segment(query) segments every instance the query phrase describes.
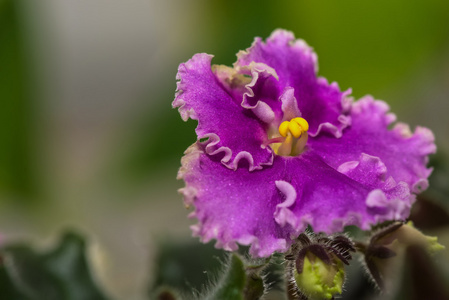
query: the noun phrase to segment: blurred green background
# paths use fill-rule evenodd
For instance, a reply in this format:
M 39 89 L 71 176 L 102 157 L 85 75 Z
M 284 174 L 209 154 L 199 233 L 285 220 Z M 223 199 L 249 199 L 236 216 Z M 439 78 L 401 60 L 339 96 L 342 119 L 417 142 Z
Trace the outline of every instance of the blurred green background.
M 89 0 L 0 0 L 0 243 L 21 239 L 30 239 L 38 245 L 50 244 L 65 227 L 77 228 L 88 235 L 93 246 L 89 248 L 98 279 L 112 296 L 122 299 L 141 299 L 149 282 L 156 240 L 165 238 L 188 239 L 190 235 L 187 213 L 177 192 L 183 184 L 175 180 L 183 150 L 195 141 L 195 122 L 183 123 L 178 114 L 171 106 L 175 90 L 177 66 L 199 51 L 215 54 L 214 63 L 231 65 L 235 60 L 235 53 L 250 46 L 255 36 L 266 38 L 276 27 L 291 30 L 315 49 L 319 57 L 320 75 L 338 83 L 342 89 L 352 88 L 356 99 L 368 93 L 388 102 L 400 121 L 430 127 L 435 133 L 439 151 L 435 159 L 440 165 L 441 173 L 447 175 L 449 144 L 449 2 L 444 0 L 414 1 L 399 0 L 393 1 L 279 1 Z M 443 176 L 434 180 L 439 189 L 434 195 L 448 194 L 448 177 Z

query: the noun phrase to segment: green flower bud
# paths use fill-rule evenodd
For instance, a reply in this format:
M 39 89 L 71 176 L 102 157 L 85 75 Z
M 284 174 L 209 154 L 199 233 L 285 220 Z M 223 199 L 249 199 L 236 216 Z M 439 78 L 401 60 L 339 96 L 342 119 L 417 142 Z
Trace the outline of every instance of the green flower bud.
M 290 282 L 290 287 L 296 290 L 293 292 L 299 296 L 299 299 L 308 299 L 312 300 L 325 299 L 331 299 L 342 292 L 345 277 L 344 264 L 349 264 L 350 259 L 352 258 L 350 252 L 355 251 L 352 241 L 344 235 L 340 235 L 328 237 L 322 234 L 318 235 L 307 233 L 303 233 L 299 237 L 286 256 L 287 264 L 287 277 Z
M 295 267 L 294 271 L 294 278 L 298 287 L 305 295 L 309 296 L 309 299 L 330 299 L 334 296 L 342 293 L 342 288 L 344 281 L 344 267 L 342 262 L 334 257 L 331 260 L 331 264 L 326 263 L 311 253 L 307 253 L 304 259 L 303 271 L 300 274 Z

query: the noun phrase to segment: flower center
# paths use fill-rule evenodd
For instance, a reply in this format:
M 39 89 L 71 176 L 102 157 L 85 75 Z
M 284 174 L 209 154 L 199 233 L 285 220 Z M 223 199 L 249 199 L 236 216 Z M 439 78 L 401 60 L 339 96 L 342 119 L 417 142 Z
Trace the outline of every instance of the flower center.
M 307 132 L 309 128 L 308 122 L 304 118 L 296 117 L 289 121 L 285 121 L 281 123 L 278 130 L 281 137 L 273 138 L 268 142 L 274 151 L 277 155 L 286 156 L 297 156 L 303 152 L 307 142 L 308 138 Z

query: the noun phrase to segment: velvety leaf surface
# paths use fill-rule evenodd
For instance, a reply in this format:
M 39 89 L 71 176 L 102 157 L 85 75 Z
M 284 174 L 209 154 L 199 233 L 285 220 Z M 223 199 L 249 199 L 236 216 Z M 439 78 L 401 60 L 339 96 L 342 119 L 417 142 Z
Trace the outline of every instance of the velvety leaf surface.
M 245 286 L 246 276 L 243 262 L 237 255 L 233 254 L 230 257 L 228 265 L 223 277 L 219 282 L 217 289 L 210 294 L 206 299 L 244 299 L 243 294 Z

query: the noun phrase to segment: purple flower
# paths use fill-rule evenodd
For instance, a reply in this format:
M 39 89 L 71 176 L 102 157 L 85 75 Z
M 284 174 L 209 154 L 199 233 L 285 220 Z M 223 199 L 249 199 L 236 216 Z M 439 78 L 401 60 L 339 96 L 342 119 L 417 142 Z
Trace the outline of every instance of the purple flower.
M 194 205 L 196 209 L 190 216 L 198 219 L 199 223 L 191 227 L 204 243 L 216 238 L 216 246 L 235 251 L 238 244 L 251 245 L 250 252 L 253 256 L 267 257 L 275 251 L 286 251 L 298 235 L 310 224 L 316 232 L 332 233 L 341 231 L 345 225 L 355 225 L 365 230 L 374 224 L 387 220 L 402 220 L 407 218 L 416 194 L 426 188 L 431 169 L 426 168 L 428 155 L 435 152 L 434 137 L 430 130 L 418 126 L 413 134 L 406 124 L 398 123 L 389 129 L 395 118 L 387 104 L 367 96 L 354 103 L 350 97 L 350 90 L 342 92 L 336 83 L 329 84 L 325 78 L 317 77 L 317 56 L 304 41 L 295 39 L 289 31 L 277 30 L 264 42 L 258 37 L 249 49 L 239 52 L 237 61 L 233 67 L 211 65 L 212 56 L 201 53 L 179 66 L 177 92 L 173 107 L 178 107 L 183 121 L 189 118 L 199 121 L 196 130 L 198 141 L 186 150 L 178 176 L 187 184 L 182 190 L 186 206 Z

